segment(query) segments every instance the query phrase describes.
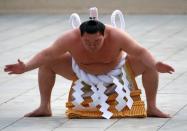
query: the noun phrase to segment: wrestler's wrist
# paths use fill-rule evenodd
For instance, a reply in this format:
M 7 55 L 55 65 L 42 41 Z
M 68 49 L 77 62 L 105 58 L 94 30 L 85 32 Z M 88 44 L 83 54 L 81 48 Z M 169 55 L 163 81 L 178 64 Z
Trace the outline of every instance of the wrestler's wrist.
M 158 72 L 159 66 L 162 62 L 160 61 L 157 61 L 156 60 L 155 67 Z
M 23 73 L 27 72 L 31 70 L 31 68 L 29 64 L 24 64 L 24 69 Z

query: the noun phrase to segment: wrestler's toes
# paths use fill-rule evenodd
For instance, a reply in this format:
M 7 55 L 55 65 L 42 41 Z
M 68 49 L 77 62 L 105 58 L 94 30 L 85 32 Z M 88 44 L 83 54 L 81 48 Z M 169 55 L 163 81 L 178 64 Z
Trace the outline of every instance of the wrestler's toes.
M 52 115 L 51 111 L 47 111 L 46 109 L 44 110 L 42 110 L 39 108 L 31 112 L 24 115 L 24 117 L 48 117 L 52 116 Z
M 153 117 L 166 118 L 170 118 L 172 117 L 168 114 L 161 111 L 157 108 L 153 108 L 155 109 L 148 109 L 147 112 L 147 116 L 149 117 Z

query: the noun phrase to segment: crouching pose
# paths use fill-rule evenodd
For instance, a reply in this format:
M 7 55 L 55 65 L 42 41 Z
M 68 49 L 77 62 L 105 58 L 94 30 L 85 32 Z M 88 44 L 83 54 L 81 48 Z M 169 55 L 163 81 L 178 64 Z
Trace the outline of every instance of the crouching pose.
M 27 117 L 48 116 L 52 115 L 50 98 L 51 100 L 51 92 L 55 82 L 55 78 L 56 74 L 60 75 L 70 80 L 75 80 L 77 77 L 72 67 L 72 61 L 76 63 L 79 67 L 83 71 L 93 75 L 100 75 L 108 73 L 116 67 L 125 53 L 127 54 L 126 58 L 129 62 L 136 77 L 137 76 L 142 75 L 142 80 L 146 95 L 147 105 L 147 116 L 164 117 L 171 117 L 167 114 L 162 112 L 156 105 L 156 97 L 158 85 L 159 77 L 158 73 L 171 73 L 175 70 L 169 65 L 155 59 L 148 50 L 143 47 L 127 33 L 121 30 L 108 25 L 105 25 L 99 21 L 94 19 L 92 19 L 82 23 L 79 28 L 77 28 L 67 31 L 61 36 L 49 47 L 43 50 L 37 54 L 29 61 L 25 63 L 20 60 L 16 64 L 6 65 L 4 70 L 10 74 L 21 74 L 25 72 L 39 68 L 38 79 L 41 98 L 41 102 L 39 107 L 35 110 L 25 115 Z

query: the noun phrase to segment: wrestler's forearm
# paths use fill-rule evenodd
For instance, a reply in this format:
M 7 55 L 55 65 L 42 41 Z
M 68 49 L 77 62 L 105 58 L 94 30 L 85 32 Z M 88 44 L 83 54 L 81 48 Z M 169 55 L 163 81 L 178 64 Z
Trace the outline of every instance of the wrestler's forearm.
M 25 72 L 35 69 L 41 66 L 46 63 L 52 59 L 50 55 L 47 55 L 49 54 L 45 51 L 43 51 L 37 54 L 30 60 L 25 64 Z
M 154 69 L 156 69 L 156 65 L 157 61 L 151 53 L 146 49 L 144 49 L 144 52 L 143 50 L 140 56 L 141 61 L 148 67 Z

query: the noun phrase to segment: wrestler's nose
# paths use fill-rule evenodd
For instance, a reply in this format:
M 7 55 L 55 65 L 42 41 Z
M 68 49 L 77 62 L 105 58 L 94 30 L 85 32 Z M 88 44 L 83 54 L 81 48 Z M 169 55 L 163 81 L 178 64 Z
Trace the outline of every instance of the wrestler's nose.
M 94 43 L 89 43 L 88 46 L 91 47 L 96 47 L 97 45 L 97 44 L 93 42 Z

